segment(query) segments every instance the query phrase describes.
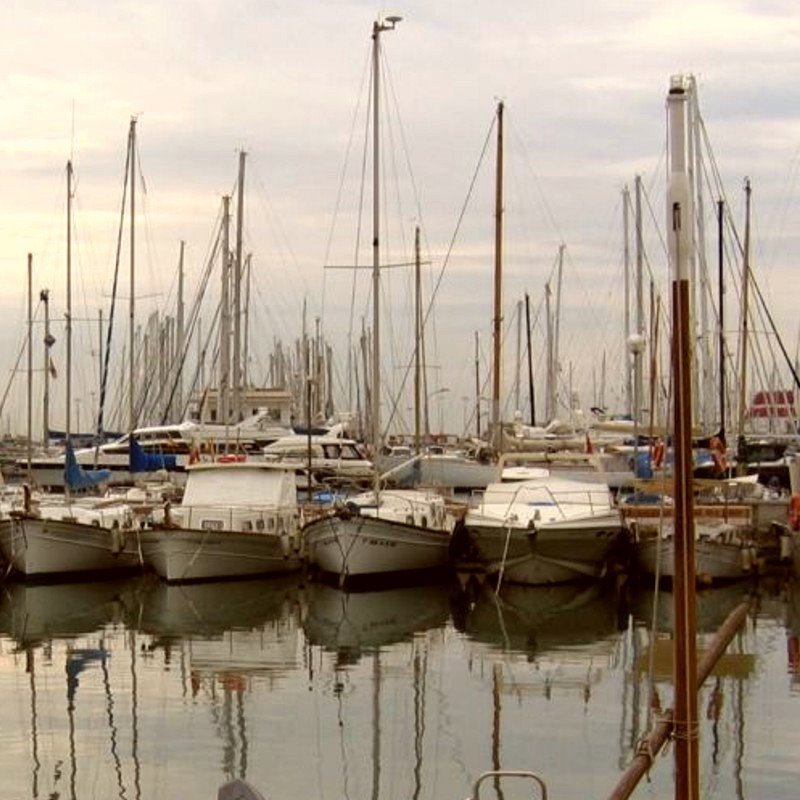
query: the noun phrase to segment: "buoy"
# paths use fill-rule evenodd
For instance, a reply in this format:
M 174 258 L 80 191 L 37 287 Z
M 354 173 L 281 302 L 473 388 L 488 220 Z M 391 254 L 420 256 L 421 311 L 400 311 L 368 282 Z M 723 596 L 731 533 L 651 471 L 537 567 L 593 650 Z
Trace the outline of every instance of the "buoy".
M 796 492 L 790 497 L 788 516 L 789 527 L 794 531 L 800 530 L 800 493 Z

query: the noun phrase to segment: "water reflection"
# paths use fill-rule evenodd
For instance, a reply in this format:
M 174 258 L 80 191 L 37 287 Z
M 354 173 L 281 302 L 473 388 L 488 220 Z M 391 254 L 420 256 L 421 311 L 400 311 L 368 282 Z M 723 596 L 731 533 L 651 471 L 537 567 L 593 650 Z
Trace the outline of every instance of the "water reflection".
M 339 665 L 356 664 L 365 653 L 373 653 L 382 647 L 411 639 L 416 634 L 442 626 L 448 621 L 451 590 L 448 586 L 435 583 L 358 592 L 346 592 L 323 583 L 317 583 L 309 587 L 309 602 L 304 628 L 308 642 L 336 653 Z
M 728 616 L 740 603 L 755 597 L 755 587 L 751 582 L 745 581 L 699 589 L 695 592 L 696 608 L 696 626 L 699 633 L 715 633 Z M 672 633 L 674 629 L 674 607 L 672 591 L 638 587 L 631 602 L 631 610 L 637 623 L 650 627 L 661 633 Z
M 0 754 L 6 794 L 17 797 L 146 800 L 169 796 L 213 797 L 220 783 L 243 776 L 268 795 L 354 798 L 466 796 L 477 773 L 492 767 L 543 771 L 552 796 L 595 796 L 609 792 L 658 711 L 671 703 L 668 674 L 649 655 L 671 638 L 671 594 L 637 589 L 626 595 L 602 586 L 506 587 L 496 596 L 489 587 L 430 585 L 346 593 L 325 584 L 306 584 L 299 578 L 172 586 L 145 576 L 112 581 L 50 585 L 7 584 L 0 591 L 0 721 L 5 745 Z M 704 796 L 745 797 L 745 786 L 767 797 L 778 776 L 792 773 L 800 727 L 783 698 L 800 696 L 800 589 L 797 585 L 758 594 L 756 610 L 700 694 Z M 752 588 L 745 583 L 698 593 L 698 622 L 704 640 Z M 647 795 L 658 800 L 672 796 L 670 765 L 655 765 Z M 764 729 L 785 731 L 787 743 L 763 740 Z
M 57 799 L 63 792 L 72 800 L 80 795 L 79 754 L 82 745 L 78 715 L 85 711 L 82 682 L 100 681 L 103 699 L 97 709 L 102 711 L 118 793 L 125 797 L 126 789 L 123 774 L 123 758 L 119 751 L 120 727 L 116 719 L 109 660 L 113 649 L 106 634 L 107 627 L 118 624 L 124 616 L 125 604 L 133 596 L 135 581 L 122 580 L 46 585 L 29 585 L 14 582 L 3 585 L 0 601 L 0 633 L 12 643 L 11 654 L 24 654 L 24 671 L 28 678 L 28 689 L 31 766 L 30 791 L 32 797 L 46 796 Z M 131 755 L 134 766 L 133 791 L 128 794 L 140 798 L 141 792 L 135 735 Z M 66 726 L 66 754 L 56 759 L 60 747 L 51 739 Z M 94 641 L 77 644 L 75 640 L 90 634 L 95 634 Z M 54 665 L 63 659 L 61 678 L 53 670 Z M 53 705 L 54 696 L 62 698 Z
M 618 600 L 608 586 L 596 583 L 591 585 L 567 584 L 547 586 L 520 586 L 508 584 L 497 593 L 488 585 L 468 584 L 461 598 L 460 611 L 454 618 L 455 626 L 474 641 L 485 643 L 498 650 L 523 654 L 530 660 L 551 652 L 567 648 L 577 648 L 602 641 L 618 629 Z
M 103 581 L 39 585 L 14 582 L 3 584 L 0 596 L 0 632 L 22 645 L 36 644 L 55 638 L 68 638 L 100 630 L 106 625 L 119 623 L 124 617 L 126 607 L 133 603 L 138 584 L 136 578 Z
M 219 636 L 229 631 L 244 631 L 257 629 L 286 617 L 290 617 L 303 602 L 304 585 L 298 576 L 285 576 L 268 580 L 260 579 L 236 581 L 171 584 L 152 578 L 142 582 L 136 595 L 137 603 L 127 623 L 157 640 L 196 637 L 202 638 Z
M 703 754 L 701 777 L 706 786 L 726 785 L 728 794 L 741 800 L 745 795 L 744 776 L 747 754 L 746 704 L 748 689 L 757 678 L 759 629 L 769 618 L 768 609 L 774 609 L 777 600 L 768 582 L 761 586 L 745 581 L 696 591 L 696 623 L 698 635 L 698 659 L 732 611 L 747 601 L 751 607 L 748 618 L 699 690 L 698 705 L 702 720 L 699 730 L 700 749 Z M 671 592 L 640 589 L 633 595 L 631 604 L 633 627 L 631 634 L 633 699 L 629 742 L 631 753 L 639 740 L 650 728 L 656 715 L 671 704 L 674 645 L 673 597 Z
M 149 659 L 162 650 L 165 666 L 171 664 L 177 651 L 181 676 L 182 696 L 207 706 L 214 733 L 221 745 L 221 768 L 225 779 L 248 778 L 250 738 L 247 716 L 247 698 L 255 692 L 254 683 L 264 684 L 267 692 L 277 690 L 280 681 L 299 668 L 298 639 L 305 603 L 305 586 L 296 575 L 269 579 L 173 585 L 151 579 L 137 594 L 138 604 L 129 623 L 148 638 L 145 647 Z
M 787 595 L 786 627 L 787 645 L 787 667 L 793 692 L 800 693 L 800 580 L 795 580 L 788 586 Z

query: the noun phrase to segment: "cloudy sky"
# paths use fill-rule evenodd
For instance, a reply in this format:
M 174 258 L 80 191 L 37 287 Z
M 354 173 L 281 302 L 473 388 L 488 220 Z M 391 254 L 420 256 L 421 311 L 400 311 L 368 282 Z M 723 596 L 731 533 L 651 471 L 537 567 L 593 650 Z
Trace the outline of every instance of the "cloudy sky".
M 672 73 L 695 74 L 702 113 L 733 217 L 742 222 L 744 176 L 753 183 L 753 259 L 756 276 L 792 353 L 797 339 L 798 147 L 800 140 L 800 9 L 782 0 L 699 2 L 450 2 L 406 2 L 389 7 L 367 2 L 212 0 L 157 2 L 7 0 L 4 6 L 0 112 L 0 340 L 3 377 L 10 376 L 24 331 L 26 254 L 34 253 L 34 290 L 50 287 L 56 329 L 64 309 L 65 163 L 72 156 L 76 171 L 74 313 L 89 320 L 109 304 L 129 118 L 137 114 L 143 186 L 138 227 L 137 281 L 141 313 L 173 303 L 179 240 L 186 240 L 188 284 L 198 281 L 224 195 L 235 185 L 238 150 L 248 151 L 245 246 L 254 259 L 254 370 L 262 368 L 273 339 L 292 340 L 299 334 L 303 301 L 337 347 L 342 385 L 347 333 L 370 314 L 368 276 L 323 269 L 355 261 L 371 25 L 375 17 L 398 13 L 404 21 L 383 37 L 387 118 L 385 130 L 386 259 L 399 262 L 411 258 L 414 225 L 422 227 L 427 293 L 441 276 L 430 335 L 431 391 L 452 428 L 474 401 L 474 336 L 479 333 L 483 371 L 488 370 L 492 283 L 493 143 L 481 158 L 499 98 L 506 103 L 506 233 L 505 322 L 512 361 L 516 345 L 515 306 L 528 291 L 537 321 L 560 243 L 565 243 L 562 372 L 590 406 L 603 353 L 609 362 L 607 398 L 620 397 L 622 349 L 622 188 L 640 173 L 646 191 L 648 260 L 658 286 L 667 279 L 657 225 L 662 225 L 665 158 L 665 95 Z M 410 271 L 399 269 L 387 276 L 386 377 L 391 384 L 408 360 L 411 344 L 406 320 Z M 77 392 L 85 410 L 93 401 L 95 327 L 87 320 L 77 334 Z M 19 394 L 13 391 L 2 418 L 3 431 L 20 425 Z M 57 330 L 54 360 L 63 364 L 63 335 Z M 369 243 L 369 204 L 360 237 Z M 542 342 L 535 346 L 540 370 Z M 368 264 L 368 248 L 357 259 Z

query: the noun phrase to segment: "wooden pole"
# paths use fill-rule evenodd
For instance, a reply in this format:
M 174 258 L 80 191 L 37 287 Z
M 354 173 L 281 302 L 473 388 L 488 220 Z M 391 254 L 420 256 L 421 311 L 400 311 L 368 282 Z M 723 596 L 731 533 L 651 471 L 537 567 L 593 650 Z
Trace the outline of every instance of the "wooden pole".
M 697 800 L 699 795 L 696 636 L 694 526 L 692 476 L 692 347 L 690 327 L 690 280 L 689 259 L 692 219 L 686 160 L 686 91 L 682 78 L 673 78 L 668 97 L 668 117 L 671 160 L 667 196 L 667 222 L 669 253 L 673 276 L 672 290 L 673 326 L 672 366 L 675 398 L 673 413 L 674 482 L 674 568 L 673 595 L 675 607 L 675 651 L 674 674 L 675 709 L 673 724 L 675 729 L 675 800 Z

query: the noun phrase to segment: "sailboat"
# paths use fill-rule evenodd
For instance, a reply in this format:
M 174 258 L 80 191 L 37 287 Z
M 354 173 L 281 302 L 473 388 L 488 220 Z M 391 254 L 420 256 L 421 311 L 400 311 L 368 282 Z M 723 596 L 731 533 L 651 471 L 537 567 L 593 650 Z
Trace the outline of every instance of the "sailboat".
M 405 573 L 442 568 L 448 565 L 451 533 L 456 523 L 442 496 L 432 491 L 416 490 L 383 490 L 376 471 L 372 490 L 350 498 L 347 503 L 308 523 L 303 527 L 310 563 L 324 573 L 337 575 L 342 582 L 352 578 L 390 573 Z M 380 44 L 381 33 L 393 30 L 401 18 L 392 16 L 374 22 L 372 31 L 373 147 L 373 260 L 372 275 L 373 297 L 373 339 L 371 400 L 372 442 L 377 447 L 381 438 L 380 401 L 380 214 L 379 82 Z
M 108 481 L 109 473 L 104 470 L 85 470 L 77 461 L 69 439 L 70 424 L 67 412 L 67 440 L 63 471 L 65 494 L 61 497 L 31 492 L 31 486 L 26 487 L 22 504 L 9 510 L 0 523 L 0 547 L 7 562 L 18 572 L 27 576 L 49 576 L 67 573 L 132 569 L 142 566 L 138 538 L 143 521 L 131 505 L 117 498 L 108 498 L 88 494 Z M 71 261 L 71 229 L 72 163 L 67 163 L 67 205 L 68 227 L 67 250 L 67 410 L 71 404 Z M 32 282 L 32 258 L 28 258 L 28 320 L 32 320 L 31 286 Z M 31 377 L 29 368 L 28 391 L 29 421 L 31 402 Z M 29 367 L 32 337 L 28 331 Z M 128 145 L 133 150 L 133 133 Z

